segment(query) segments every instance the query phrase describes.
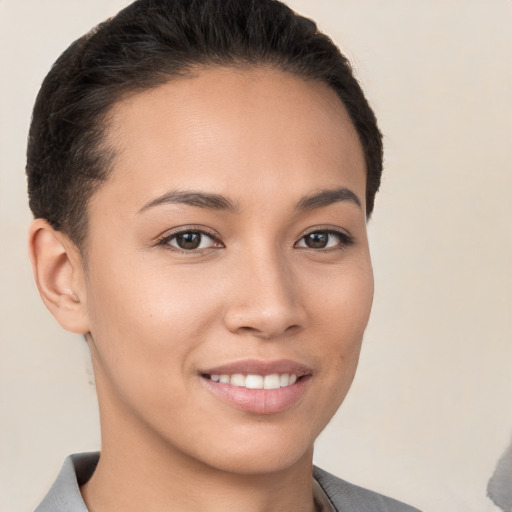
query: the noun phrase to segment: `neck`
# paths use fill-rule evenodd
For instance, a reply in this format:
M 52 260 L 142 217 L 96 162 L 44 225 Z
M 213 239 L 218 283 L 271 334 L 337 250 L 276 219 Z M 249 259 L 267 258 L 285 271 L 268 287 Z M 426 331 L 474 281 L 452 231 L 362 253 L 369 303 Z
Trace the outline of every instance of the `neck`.
M 223 470 L 204 463 L 178 450 L 163 439 L 151 433 L 146 425 L 119 414 L 105 414 L 112 409 L 100 402 L 100 415 L 102 419 L 102 450 L 100 460 L 93 476 L 80 490 L 90 512 L 139 512 L 143 510 L 147 512 L 219 512 L 228 510 L 232 512 L 261 512 L 271 510 L 292 510 L 296 512 L 314 512 L 312 482 L 312 447 L 290 467 L 270 472 L 248 473 Z

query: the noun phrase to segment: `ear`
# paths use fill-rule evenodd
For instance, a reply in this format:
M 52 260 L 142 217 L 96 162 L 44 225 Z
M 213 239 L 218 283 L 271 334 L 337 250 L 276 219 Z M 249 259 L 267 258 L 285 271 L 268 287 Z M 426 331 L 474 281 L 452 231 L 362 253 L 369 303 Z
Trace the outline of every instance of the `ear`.
M 80 252 L 73 242 L 61 232 L 55 230 L 45 219 L 35 219 L 30 227 L 29 236 L 29 253 L 35 279 L 40 294 L 45 304 L 61 326 L 69 331 L 81 334 L 89 333 L 89 320 L 87 315 L 85 277 Z

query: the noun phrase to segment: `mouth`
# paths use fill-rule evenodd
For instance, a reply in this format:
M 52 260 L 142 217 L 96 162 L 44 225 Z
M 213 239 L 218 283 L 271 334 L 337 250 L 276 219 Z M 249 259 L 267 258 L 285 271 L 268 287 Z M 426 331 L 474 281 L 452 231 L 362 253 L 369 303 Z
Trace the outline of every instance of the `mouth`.
M 298 403 L 304 395 L 312 378 L 312 370 L 301 364 L 291 361 L 284 361 L 264 362 L 252 360 L 247 360 L 214 368 L 199 373 L 208 390 L 223 402 L 240 410 L 258 414 L 271 414 L 283 411 Z
M 235 374 L 203 374 L 202 376 L 214 382 L 218 382 L 238 387 L 243 387 L 247 389 L 264 389 L 268 390 L 284 388 L 293 385 L 300 378 L 305 377 L 294 374 L 283 373 L 283 374 L 276 373 L 267 375 L 234 373 Z

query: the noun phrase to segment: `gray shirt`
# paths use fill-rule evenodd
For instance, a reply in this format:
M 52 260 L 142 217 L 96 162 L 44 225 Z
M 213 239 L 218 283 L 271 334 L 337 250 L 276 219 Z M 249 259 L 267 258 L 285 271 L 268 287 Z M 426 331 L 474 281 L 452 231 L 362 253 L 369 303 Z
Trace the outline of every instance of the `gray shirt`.
M 418 510 L 395 500 L 346 482 L 314 466 L 313 474 L 315 482 L 315 499 L 328 512 L 419 512 Z M 99 452 L 70 455 L 65 460 L 63 466 L 54 484 L 35 512 L 89 512 L 80 494 L 80 487 L 92 476 L 99 459 Z

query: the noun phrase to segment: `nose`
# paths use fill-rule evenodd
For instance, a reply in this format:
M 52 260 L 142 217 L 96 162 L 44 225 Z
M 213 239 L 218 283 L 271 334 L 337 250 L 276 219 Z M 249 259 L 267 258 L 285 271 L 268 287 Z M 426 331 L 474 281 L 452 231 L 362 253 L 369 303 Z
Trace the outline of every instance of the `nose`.
M 270 254 L 267 250 L 265 254 L 254 254 L 246 258 L 232 269 L 231 276 L 231 285 L 228 299 L 224 313 L 224 322 L 229 331 L 238 334 L 248 334 L 264 339 L 272 339 L 299 331 L 305 326 L 306 316 L 297 282 L 289 265 L 286 264 L 286 260 L 278 254 Z

